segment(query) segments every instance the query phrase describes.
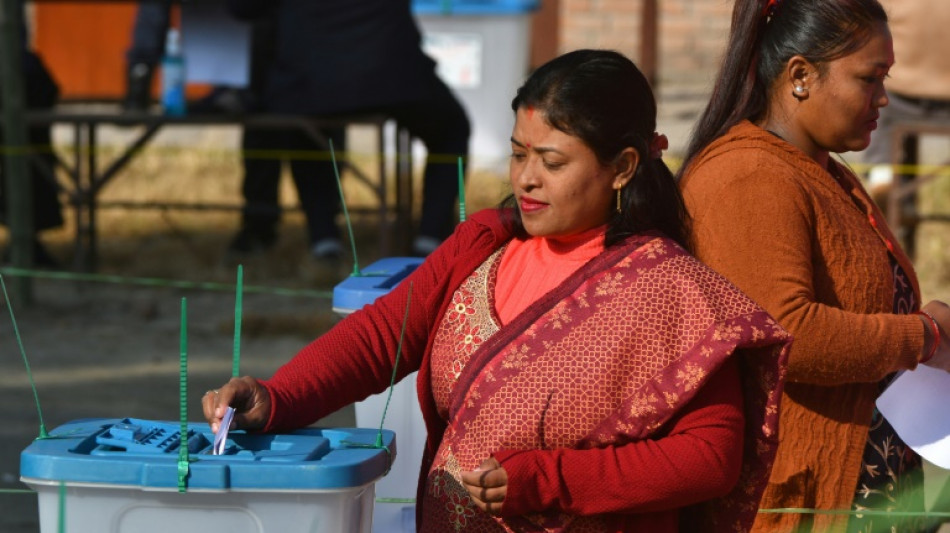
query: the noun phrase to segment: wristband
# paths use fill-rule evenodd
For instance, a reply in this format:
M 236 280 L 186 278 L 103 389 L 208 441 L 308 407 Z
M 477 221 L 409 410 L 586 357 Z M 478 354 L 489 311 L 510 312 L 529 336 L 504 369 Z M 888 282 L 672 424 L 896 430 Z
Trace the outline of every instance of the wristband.
M 919 310 L 912 313 L 914 314 L 922 316 L 929 320 L 933 331 L 934 342 L 932 347 L 929 351 L 927 355 L 922 358 L 918 361 L 919 365 L 925 363 L 932 359 L 935 355 L 939 346 L 941 338 L 939 327 L 934 317 L 925 311 Z

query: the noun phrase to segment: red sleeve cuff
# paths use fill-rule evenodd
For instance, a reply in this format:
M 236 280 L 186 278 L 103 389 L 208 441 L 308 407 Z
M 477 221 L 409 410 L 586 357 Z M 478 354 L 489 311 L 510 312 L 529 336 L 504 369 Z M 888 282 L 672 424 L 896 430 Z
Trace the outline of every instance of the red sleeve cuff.
M 542 501 L 540 491 L 524 489 L 538 486 L 535 477 L 539 472 L 547 471 L 537 463 L 538 454 L 531 451 L 521 450 L 500 450 L 495 452 L 493 456 L 505 470 L 508 480 L 508 489 L 501 510 L 501 516 L 517 516 L 540 511 L 546 507 Z

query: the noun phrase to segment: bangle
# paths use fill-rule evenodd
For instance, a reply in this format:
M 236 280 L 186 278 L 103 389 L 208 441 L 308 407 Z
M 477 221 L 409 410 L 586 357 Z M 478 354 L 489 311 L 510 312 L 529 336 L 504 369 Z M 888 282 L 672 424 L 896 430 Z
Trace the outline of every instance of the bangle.
M 940 331 L 938 324 L 934 317 L 930 314 L 922 310 L 918 310 L 913 313 L 914 314 L 922 316 L 929 320 L 933 331 L 934 340 L 933 345 L 927 355 L 922 358 L 918 361 L 919 365 L 925 363 L 932 359 L 935 355 L 939 346 L 941 338 Z

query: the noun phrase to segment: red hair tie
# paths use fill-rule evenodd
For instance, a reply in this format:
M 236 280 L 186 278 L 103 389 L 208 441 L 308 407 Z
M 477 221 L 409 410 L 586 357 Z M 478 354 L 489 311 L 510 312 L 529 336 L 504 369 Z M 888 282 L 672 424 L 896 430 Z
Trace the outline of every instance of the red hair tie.
M 668 149 L 669 145 L 668 139 L 665 135 L 654 132 L 649 148 L 650 152 L 650 157 L 654 159 L 661 159 L 663 150 Z
M 767 0 L 762 15 L 765 17 L 770 18 L 774 15 L 774 11 L 777 7 L 781 0 Z

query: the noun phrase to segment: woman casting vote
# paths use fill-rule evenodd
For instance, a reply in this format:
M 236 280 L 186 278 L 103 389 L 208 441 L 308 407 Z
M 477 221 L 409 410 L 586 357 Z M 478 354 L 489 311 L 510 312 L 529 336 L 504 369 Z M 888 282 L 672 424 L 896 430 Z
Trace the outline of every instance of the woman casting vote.
M 513 194 L 506 206 L 471 215 L 419 268 L 385 296 L 348 317 L 306 347 L 270 379 L 237 378 L 203 398 L 205 414 L 215 430 L 227 406 L 235 406 L 237 428 L 282 432 L 302 427 L 350 403 L 387 389 L 395 366 L 398 379 L 418 369 L 417 387 L 428 434 L 418 486 L 417 528 L 424 532 L 562 531 L 567 532 L 618 532 L 733 531 L 749 527 L 775 451 L 777 413 L 789 336 L 765 311 L 688 253 L 684 208 L 676 183 L 661 158 L 666 139 L 655 132 L 656 106 L 648 83 L 632 62 L 613 51 L 580 50 L 560 56 L 535 71 L 512 100 L 516 118 L 511 138 L 510 182 Z

